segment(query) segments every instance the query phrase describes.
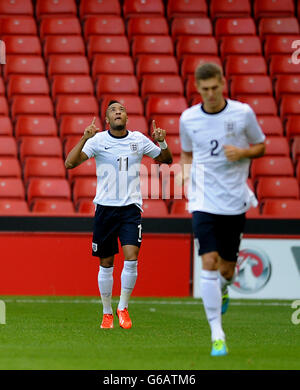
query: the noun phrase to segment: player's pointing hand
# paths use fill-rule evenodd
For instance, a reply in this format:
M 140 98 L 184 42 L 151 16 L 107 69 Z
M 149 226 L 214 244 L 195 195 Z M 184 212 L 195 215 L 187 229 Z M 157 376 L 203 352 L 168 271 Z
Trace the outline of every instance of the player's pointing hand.
M 100 129 L 96 127 L 95 123 L 96 121 L 96 117 L 94 117 L 91 124 L 85 128 L 84 135 L 85 138 L 88 139 L 93 137 Z
M 152 137 L 155 141 L 159 141 L 160 142 L 164 141 L 164 140 L 166 136 L 166 131 L 160 128 L 157 128 L 156 125 L 155 120 L 153 120 L 152 123 L 153 130 Z

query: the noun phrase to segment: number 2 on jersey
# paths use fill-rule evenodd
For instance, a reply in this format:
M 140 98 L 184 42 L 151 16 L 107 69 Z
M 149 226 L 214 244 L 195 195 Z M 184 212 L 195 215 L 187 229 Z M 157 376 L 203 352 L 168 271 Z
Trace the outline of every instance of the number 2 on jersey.
M 219 155 L 219 151 L 215 150 L 217 149 L 219 145 L 218 141 L 214 139 L 215 140 L 211 140 L 210 143 L 212 146 L 211 152 L 211 156 L 217 156 Z

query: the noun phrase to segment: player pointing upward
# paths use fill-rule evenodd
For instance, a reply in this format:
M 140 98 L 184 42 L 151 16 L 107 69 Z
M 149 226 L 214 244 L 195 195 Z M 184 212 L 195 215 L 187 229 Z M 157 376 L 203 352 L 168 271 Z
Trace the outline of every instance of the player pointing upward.
M 139 183 L 139 169 L 143 155 L 148 155 L 160 163 L 172 163 L 172 155 L 165 140 L 166 131 L 157 127 L 154 121 L 152 138 L 159 143 L 159 147 L 140 132 L 127 130 L 127 115 L 125 107 L 117 101 L 110 101 L 106 113 L 106 123 L 110 126 L 108 131 L 99 132 L 95 125 L 95 118 L 85 130 L 83 136 L 77 145 L 71 150 L 65 162 L 66 168 L 71 169 L 79 165 L 89 158 L 94 157 L 96 161 L 97 177 L 97 188 L 94 202 L 96 206 L 92 247 L 92 255 L 100 258 L 100 266 L 98 276 L 98 282 L 103 308 L 102 328 L 113 328 L 113 314 L 111 302 L 113 279 L 114 255 L 118 253 L 118 239 L 120 240 L 125 260 L 121 276 L 121 295 L 117 310 L 120 327 L 127 329 L 131 328 L 132 323 L 128 313 L 128 302 L 136 282 L 139 249 L 142 241 L 142 230 L 141 221 L 142 199 Z
M 225 355 L 227 351 L 221 318 L 222 296 L 224 313 L 228 304 L 227 286 L 232 283 L 239 249 L 241 234 L 244 227 L 245 213 L 256 200 L 253 194 L 247 186 L 250 159 L 262 156 L 265 150 L 264 141 L 265 137 L 258 124 L 254 113 L 249 105 L 223 98 L 223 90 L 225 82 L 221 68 L 214 64 L 206 63 L 196 69 L 195 76 L 197 88 L 203 99 L 203 103 L 192 106 L 183 112 L 180 119 L 180 134 L 182 151 L 181 156 L 181 164 L 192 164 L 189 192 L 189 210 L 193 215 L 193 232 L 199 243 L 199 253 L 202 257 L 201 293 L 207 318 L 210 325 L 213 345 L 211 355 Z M 200 164 L 204 169 L 204 183 L 200 186 L 196 179 L 196 171 Z M 191 188 L 197 188 L 192 193 Z

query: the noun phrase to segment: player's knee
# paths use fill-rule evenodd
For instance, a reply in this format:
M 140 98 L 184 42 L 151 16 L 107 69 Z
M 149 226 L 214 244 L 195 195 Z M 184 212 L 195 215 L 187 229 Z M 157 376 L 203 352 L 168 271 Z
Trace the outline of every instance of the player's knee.
M 216 252 L 212 252 L 202 255 L 202 268 L 206 270 L 217 270 L 218 268 L 218 253 Z
M 112 256 L 113 257 L 101 258 L 100 259 L 100 265 L 105 268 L 108 268 L 113 266 L 114 262 L 114 257 Z

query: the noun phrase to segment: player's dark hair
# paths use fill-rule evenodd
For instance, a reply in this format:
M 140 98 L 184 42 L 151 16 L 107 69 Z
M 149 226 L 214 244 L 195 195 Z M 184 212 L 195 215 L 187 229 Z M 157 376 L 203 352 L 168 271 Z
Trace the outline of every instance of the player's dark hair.
M 195 79 L 196 81 L 201 80 L 205 80 L 216 77 L 222 79 L 223 75 L 223 72 L 221 67 L 214 63 L 204 63 L 196 68 L 195 73 Z
M 111 105 L 117 103 L 121 104 L 119 101 L 115 100 L 110 100 L 108 104 L 107 108 Z

